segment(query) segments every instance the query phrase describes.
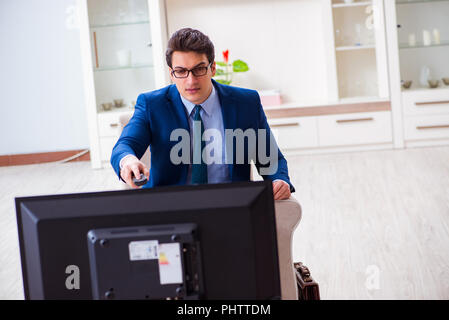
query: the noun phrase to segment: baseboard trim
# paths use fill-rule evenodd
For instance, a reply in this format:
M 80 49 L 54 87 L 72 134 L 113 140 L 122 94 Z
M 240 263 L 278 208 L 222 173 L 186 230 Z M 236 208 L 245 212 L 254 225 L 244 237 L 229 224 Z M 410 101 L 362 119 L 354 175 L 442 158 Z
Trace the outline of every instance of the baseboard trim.
M 76 155 L 84 150 L 70 150 L 68 151 L 51 152 L 39 153 L 21 154 L 9 155 L 4 155 L 0 156 L 0 166 L 13 166 L 20 165 L 35 164 L 51 162 L 60 161 Z M 90 161 L 90 151 L 85 154 L 67 162 L 82 161 Z
M 405 144 L 406 148 L 426 147 L 439 146 L 444 146 L 449 145 L 449 139 L 427 139 L 429 140 L 424 140 L 418 141 L 420 140 L 405 141 Z

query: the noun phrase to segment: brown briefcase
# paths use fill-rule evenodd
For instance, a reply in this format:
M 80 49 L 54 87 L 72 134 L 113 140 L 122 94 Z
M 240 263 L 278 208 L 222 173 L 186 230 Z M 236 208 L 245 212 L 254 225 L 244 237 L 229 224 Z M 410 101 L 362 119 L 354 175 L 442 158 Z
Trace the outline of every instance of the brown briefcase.
M 314 281 L 310 274 L 309 269 L 301 262 L 295 262 L 294 265 L 295 272 L 298 289 L 298 300 L 320 300 L 319 288 L 318 283 Z

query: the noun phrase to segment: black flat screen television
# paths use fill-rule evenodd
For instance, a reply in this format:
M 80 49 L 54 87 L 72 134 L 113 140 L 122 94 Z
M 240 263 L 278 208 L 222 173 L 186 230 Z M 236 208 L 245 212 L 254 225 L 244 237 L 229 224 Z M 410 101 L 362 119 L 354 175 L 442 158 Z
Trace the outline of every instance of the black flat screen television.
M 271 181 L 161 187 L 146 189 L 25 197 L 15 198 L 25 299 L 280 299 L 281 295 L 273 193 Z

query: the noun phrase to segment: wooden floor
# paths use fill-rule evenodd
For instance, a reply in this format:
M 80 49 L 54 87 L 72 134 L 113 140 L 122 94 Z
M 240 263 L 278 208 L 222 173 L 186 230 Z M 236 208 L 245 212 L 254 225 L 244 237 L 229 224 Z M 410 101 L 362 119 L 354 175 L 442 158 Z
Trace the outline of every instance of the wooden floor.
M 449 299 L 449 147 L 428 148 L 288 157 L 290 174 L 297 191 L 295 195 L 303 207 L 303 218 L 294 235 L 294 260 L 304 262 L 310 269 L 314 278 L 319 282 L 322 299 Z M 96 191 L 120 189 L 121 185 L 111 169 L 91 170 L 89 162 L 77 162 L 66 164 L 50 164 L 7 167 L 0 167 L 0 299 L 23 299 L 22 283 L 15 213 L 14 197 L 45 194 Z

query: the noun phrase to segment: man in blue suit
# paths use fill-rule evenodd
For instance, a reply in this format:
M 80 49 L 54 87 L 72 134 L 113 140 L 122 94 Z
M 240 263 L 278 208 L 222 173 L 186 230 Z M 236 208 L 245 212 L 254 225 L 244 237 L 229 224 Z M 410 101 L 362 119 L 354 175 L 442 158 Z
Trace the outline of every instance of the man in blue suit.
M 272 136 L 257 91 L 219 84 L 212 79 L 216 71 L 214 59 L 214 46 L 207 36 L 197 30 L 183 28 L 174 33 L 168 43 L 166 58 L 173 84 L 161 89 L 139 95 L 133 116 L 123 131 L 112 152 L 111 163 L 118 176 L 133 188 L 138 188 L 132 181 L 133 176 L 139 177 L 142 172 L 150 181 L 143 187 L 147 188 L 155 186 L 229 182 L 250 180 L 250 160 L 252 159 L 263 178 L 273 180 L 273 191 L 275 200 L 289 198 L 294 189 L 288 175 L 287 161 L 278 149 Z M 149 145 L 151 153 L 151 172 L 140 160 Z M 242 142 L 239 149 L 233 144 L 234 138 Z M 271 152 L 268 164 L 265 155 L 267 150 Z M 234 133 L 231 139 L 227 139 L 229 133 Z M 187 136 L 187 149 L 185 142 Z

